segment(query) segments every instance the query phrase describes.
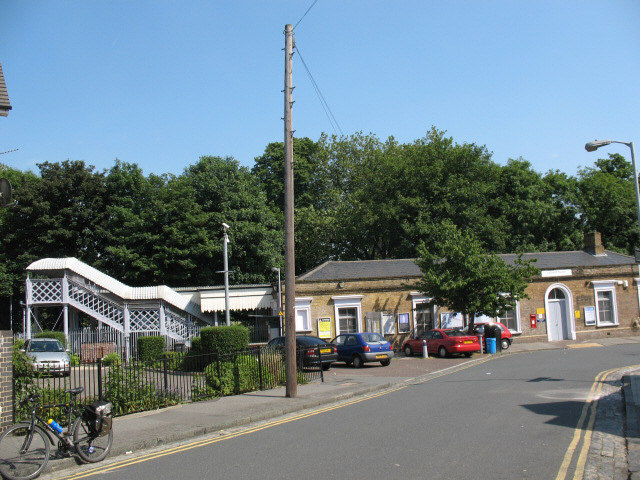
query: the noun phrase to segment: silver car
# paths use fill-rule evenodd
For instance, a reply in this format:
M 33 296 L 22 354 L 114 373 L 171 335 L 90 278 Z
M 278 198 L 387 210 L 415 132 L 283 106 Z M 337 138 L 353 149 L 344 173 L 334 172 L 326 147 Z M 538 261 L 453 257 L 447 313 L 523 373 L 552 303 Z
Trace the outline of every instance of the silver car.
M 70 374 L 70 358 L 68 353 L 58 339 L 51 338 L 34 338 L 26 341 L 23 349 L 28 356 L 32 359 L 32 365 L 36 371 L 67 376 Z

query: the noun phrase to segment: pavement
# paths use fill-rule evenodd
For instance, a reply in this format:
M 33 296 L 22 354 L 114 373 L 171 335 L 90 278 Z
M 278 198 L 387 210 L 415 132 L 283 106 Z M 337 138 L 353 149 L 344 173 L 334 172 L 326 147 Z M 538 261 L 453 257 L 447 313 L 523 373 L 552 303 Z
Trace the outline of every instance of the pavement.
M 336 364 L 325 375 L 325 382 L 318 381 L 298 386 L 296 398 L 286 398 L 284 387 L 206 401 L 184 404 L 157 410 L 123 416 L 113 419 L 114 441 L 108 460 L 122 455 L 134 457 L 153 449 L 162 448 L 174 443 L 193 441 L 198 437 L 225 433 L 236 428 L 359 397 L 431 377 L 434 373 L 485 360 L 488 355 L 474 355 L 471 359 L 463 358 L 432 359 L 425 361 L 417 361 L 399 354 L 388 367 L 370 365 L 357 369 Z M 596 422 L 586 463 L 584 476 L 586 480 L 625 479 L 640 480 L 640 371 L 622 369 L 609 375 L 603 384 L 602 401 L 598 403 Z M 507 355 L 530 351 L 585 347 L 595 343 L 602 346 L 630 343 L 640 343 L 640 336 L 597 339 L 586 341 L 569 341 L 530 343 L 514 343 L 509 349 L 497 355 Z M 44 478 L 54 478 L 74 474 L 79 467 L 77 459 L 57 457 L 54 450 Z

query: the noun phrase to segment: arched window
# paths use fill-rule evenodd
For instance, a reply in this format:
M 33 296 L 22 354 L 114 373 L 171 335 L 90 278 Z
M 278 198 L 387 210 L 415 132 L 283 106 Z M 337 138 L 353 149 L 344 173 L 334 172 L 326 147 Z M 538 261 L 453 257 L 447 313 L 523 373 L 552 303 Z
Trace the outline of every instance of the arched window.
M 563 291 L 559 288 L 554 288 L 549 294 L 548 299 L 552 300 L 557 299 L 565 299 L 565 295 Z

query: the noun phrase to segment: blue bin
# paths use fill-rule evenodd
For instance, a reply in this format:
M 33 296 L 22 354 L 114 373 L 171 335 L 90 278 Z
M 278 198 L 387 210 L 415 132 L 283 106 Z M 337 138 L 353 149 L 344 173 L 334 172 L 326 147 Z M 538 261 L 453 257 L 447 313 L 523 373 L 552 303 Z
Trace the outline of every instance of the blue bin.
M 496 352 L 496 339 L 494 338 L 486 338 L 486 352 L 489 354 L 495 354 Z

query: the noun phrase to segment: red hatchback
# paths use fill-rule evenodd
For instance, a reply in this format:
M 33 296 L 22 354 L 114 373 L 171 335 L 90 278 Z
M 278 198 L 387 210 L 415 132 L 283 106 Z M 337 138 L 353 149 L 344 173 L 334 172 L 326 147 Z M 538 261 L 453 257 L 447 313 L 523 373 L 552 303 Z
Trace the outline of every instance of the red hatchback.
M 433 354 L 437 353 L 440 357 L 444 357 L 450 354 L 463 354 L 469 358 L 474 352 L 481 352 L 481 346 L 476 336 L 466 334 L 457 329 L 433 329 L 425 332 L 414 339 L 410 339 L 405 342 L 403 346 L 404 353 L 408 356 L 422 353 L 422 341 L 426 340 L 428 353 Z

